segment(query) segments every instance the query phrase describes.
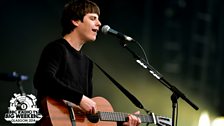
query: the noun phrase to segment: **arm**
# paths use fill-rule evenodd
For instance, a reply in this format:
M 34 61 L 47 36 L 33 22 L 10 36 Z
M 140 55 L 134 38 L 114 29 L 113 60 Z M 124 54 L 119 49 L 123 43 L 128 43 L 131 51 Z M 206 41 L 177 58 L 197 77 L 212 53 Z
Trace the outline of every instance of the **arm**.
M 75 103 L 76 105 L 80 105 L 80 106 L 85 112 L 90 113 L 96 113 L 96 103 L 92 100 L 83 94 L 84 93 L 80 91 L 79 85 L 75 84 L 79 87 L 75 88 L 71 88 L 71 85 L 66 84 L 69 83 L 75 83 L 77 82 L 73 81 L 77 77 L 71 76 L 75 73 L 69 73 L 72 72 L 77 72 L 76 69 L 80 69 L 75 67 L 75 71 L 69 71 L 71 70 L 66 67 L 69 67 L 65 65 L 69 64 L 67 60 L 74 58 L 72 57 L 67 57 L 68 55 L 68 50 L 63 46 L 65 45 L 56 44 L 54 43 L 53 45 L 49 45 L 43 50 L 36 72 L 34 78 L 34 85 L 37 90 L 41 93 L 41 95 L 54 97 L 54 98 L 66 100 Z M 90 78 L 92 78 L 92 69 L 88 69 L 88 73 L 89 73 L 88 77 L 89 89 L 88 96 L 91 96 L 92 90 L 91 85 L 92 87 L 92 83 Z M 75 64 L 70 64 L 70 66 L 75 66 Z M 63 79 L 63 77 L 66 77 L 66 80 Z M 74 68 L 70 68 L 73 70 L 74 70 Z M 64 70 L 67 69 L 68 71 Z M 92 68 L 92 66 L 89 67 Z
M 61 75 L 58 75 L 59 68 L 60 68 L 65 56 L 65 50 L 62 45 L 58 44 L 53 44 L 55 45 L 49 45 L 46 47 L 44 49 L 41 55 L 40 59 L 36 72 L 34 76 L 34 87 L 39 91 L 37 92 L 42 94 L 40 95 L 44 95 L 54 97 L 60 99 L 64 99 L 72 102 L 76 104 L 79 104 L 83 95 L 82 93 L 69 87 L 65 82 L 58 78 Z

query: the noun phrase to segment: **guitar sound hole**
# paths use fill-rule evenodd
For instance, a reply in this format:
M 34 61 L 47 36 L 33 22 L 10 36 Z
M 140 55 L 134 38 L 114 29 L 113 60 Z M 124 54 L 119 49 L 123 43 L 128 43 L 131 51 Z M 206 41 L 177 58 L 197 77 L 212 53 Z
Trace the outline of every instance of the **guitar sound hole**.
M 90 122 L 95 123 L 97 123 L 99 120 L 99 116 L 96 114 L 87 114 L 87 118 Z

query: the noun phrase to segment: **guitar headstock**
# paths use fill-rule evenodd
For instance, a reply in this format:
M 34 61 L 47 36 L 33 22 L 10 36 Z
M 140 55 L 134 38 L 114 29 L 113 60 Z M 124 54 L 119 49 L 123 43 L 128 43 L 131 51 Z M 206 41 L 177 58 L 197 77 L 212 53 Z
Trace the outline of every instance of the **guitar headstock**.
M 172 126 L 172 119 L 167 117 L 160 116 L 156 116 L 157 123 L 155 123 L 159 126 Z

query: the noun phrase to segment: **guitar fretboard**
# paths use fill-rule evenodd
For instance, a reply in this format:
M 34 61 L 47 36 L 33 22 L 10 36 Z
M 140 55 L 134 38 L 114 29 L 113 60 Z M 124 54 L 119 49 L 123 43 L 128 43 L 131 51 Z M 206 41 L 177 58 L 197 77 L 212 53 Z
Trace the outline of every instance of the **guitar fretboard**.
M 101 121 L 127 121 L 128 113 L 116 112 L 99 112 L 98 115 L 99 113 L 99 117 Z M 139 117 L 140 118 L 142 123 L 154 123 L 153 114 L 146 115 L 136 114 L 135 116 Z

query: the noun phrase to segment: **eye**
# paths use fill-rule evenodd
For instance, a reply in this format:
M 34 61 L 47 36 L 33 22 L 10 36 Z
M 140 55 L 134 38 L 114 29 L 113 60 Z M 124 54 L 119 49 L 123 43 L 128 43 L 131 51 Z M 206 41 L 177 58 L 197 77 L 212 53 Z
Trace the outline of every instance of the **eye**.
M 93 17 L 89 19 L 94 20 L 96 19 Z
M 95 16 L 91 16 L 90 19 L 91 20 L 93 21 L 97 19 L 96 18 Z

